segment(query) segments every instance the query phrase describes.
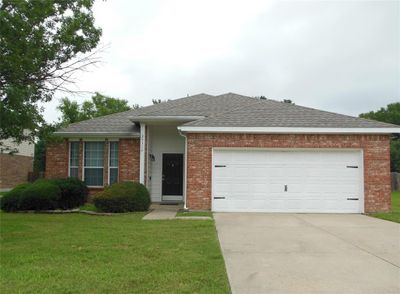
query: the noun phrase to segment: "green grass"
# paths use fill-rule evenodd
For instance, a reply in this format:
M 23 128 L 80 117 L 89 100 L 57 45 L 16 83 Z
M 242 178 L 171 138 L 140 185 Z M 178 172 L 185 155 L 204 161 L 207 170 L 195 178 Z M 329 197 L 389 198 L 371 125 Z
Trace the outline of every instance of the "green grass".
M 135 213 L 112 216 L 94 216 L 79 214 L 62 214 L 58 215 L 38 214 L 0 213 L 1 242 L 0 293 L 229 293 L 230 291 L 223 259 L 217 238 L 214 222 L 197 220 L 183 222 L 178 220 L 162 221 L 142 221 L 143 213 Z
M 186 212 L 182 211 L 179 211 L 176 216 L 181 217 L 186 217 L 184 216 L 193 217 L 202 216 L 213 217 L 212 212 L 208 211 L 190 211 Z
M 96 205 L 89 203 L 87 203 L 79 207 L 80 210 L 90 211 L 94 211 L 96 212 L 99 210 L 94 206 Z
M 400 223 L 400 191 L 398 191 L 392 193 L 392 211 L 387 213 L 376 213 L 370 214 L 371 216 L 386 220 L 392 221 L 395 222 Z

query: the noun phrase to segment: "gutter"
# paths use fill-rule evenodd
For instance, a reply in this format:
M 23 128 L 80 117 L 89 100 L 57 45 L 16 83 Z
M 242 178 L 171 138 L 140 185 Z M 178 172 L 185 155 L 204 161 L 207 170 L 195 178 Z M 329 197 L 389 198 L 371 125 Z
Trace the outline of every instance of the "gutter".
M 141 134 L 126 132 L 64 132 L 60 131 L 62 132 L 54 132 L 54 135 L 58 136 L 69 137 L 80 137 L 78 138 L 87 137 L 103 137 L 124 138 L 139 138 Z
M 184 196 L 184 210 L 185 210 L 189 209 L 187 207 L 187 136 L 180 131 L 178 129 L 178 132 L 181 136 L 185 138 L 185 146 L 184 163 L 184 180 L 183 184 L 184 184 L 183 188 Z
M 191 126 L 186 126 L 178 126 L 178 130 L 182 132 L 203 133 L 232 133 L 275 134 L 385 134 L 400 133 L 400 128 L 393 127 L 383 128 L 330 128 L 286 127 L 213 127 Z

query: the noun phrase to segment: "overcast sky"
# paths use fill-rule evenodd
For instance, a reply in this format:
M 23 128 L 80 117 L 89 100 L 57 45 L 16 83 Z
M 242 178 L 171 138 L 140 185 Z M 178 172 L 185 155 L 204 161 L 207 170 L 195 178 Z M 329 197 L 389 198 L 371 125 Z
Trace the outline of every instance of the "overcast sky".
M 108 44 L 108 49 L 102 55 L 103 64 L 80 76 L 76 87 L 83 91 L 97 91 L 114 97 L 126 99 L 132 104 L 149 105 L 153 98 L 174 99 L 199 93 L 220 94 L 231 92 L 251 96 L 264 96 L 275 100 L 291 99 L 297 104 L 352 115 L 375 109 L 400 100 L 400 1 L 257 1 L 209 0 L 193 1 L 157 1 L 110 0 L 96 2 L 94 10 L 97 25 L 103 29 L 102 44 Z M 59 93 L 53 101 L 45 104 L 45 116 L 48 121 L 57 120 L 59 115 L 55 107 L 63 94 Z M 90 95 L 69 96 L 72 100 L 82 101 Z

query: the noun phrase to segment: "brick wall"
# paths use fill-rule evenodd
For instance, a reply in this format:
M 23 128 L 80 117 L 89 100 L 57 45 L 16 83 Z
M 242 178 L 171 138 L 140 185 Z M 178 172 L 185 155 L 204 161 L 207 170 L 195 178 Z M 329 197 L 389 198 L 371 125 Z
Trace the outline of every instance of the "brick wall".
M 364 152 L 364 176 L 365 212 L 386 211 L 390 210 L 391 196 L 390 171 L 390 137 L 387 135 L 296 135 L 236 134 L 187 134 L 188 142 L 188 149 L 187 162 L 188 166 L 187 175 L 187 206 L 191 209 L 211 209 L 211 181 L 212 147 L 240 147 L 281 148 L 361 148 Z
M 139 182 L 140 157 L 140 139 L 121 139 L 119 142 L 119 181 L 134 181 Z
M 68 163 L 69 153 L 68 155 L 69 144 L 67 140 L 62 141 L 64 142 L 59 143 L 55 143 L 49 144 L 46 148 L 46 161 L 45 178 L 64 178 L 68 176 Z
M 21 183 L 27 182 L 28 178 L 28 173 L 33 170 L 33 157 L 20 155 L 0 154 L 0 189 L 5 189 L 12 188 L 17 185 Z

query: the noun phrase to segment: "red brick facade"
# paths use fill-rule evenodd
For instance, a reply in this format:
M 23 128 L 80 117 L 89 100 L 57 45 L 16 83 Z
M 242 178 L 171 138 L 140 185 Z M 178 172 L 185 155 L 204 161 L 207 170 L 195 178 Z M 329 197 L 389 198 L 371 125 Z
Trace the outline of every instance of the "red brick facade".
M 212 147 L 240 147 L 281 148 L 359 148 L 363 150 L 364 154 L 364 178 L 365 212 L 386 211 L 390 210 L 391 197 L 390 174 L 390 139 L 389 135 L 284 135 L 248 134 L 188 134 L 187 175 L 187 206 L 191 209 L 211 209 L 211 189 Z
M 119 139 L 119 181 L 139 181 L 139 145 L 139 139 Z M 69 144 L 67 139 L 63 143 L 55 143 L 47 146 L 46 153 L 46 167 L 45 178 L 64 178 L 68 176 Z M 109 145 L 107 140 L 104 149 L 104 183 L 108 184 L 108 161 Z M 84 142 L 80 140 L 79 155 L 79 165 L 78 174 L 79 178 L 83 178 L 82 170 L 83 164 L 83 158 Z M 90 194 L 92 194 L 102 190 L 102 188 L 90 188 Z
M 33 157 L 14 154 L 15 155 L 5 154 L 0 154 L 0 189 L 5 189 L 12 188 L 21 183 L 28 182 L 28 173 L 33 171 Z
M 365 212 L 386 211 L 390 210 L 390 196 L 391 192 L 390 181 L 390 135 L 283 135 L 247 134 L 187 134 L 187 146 L 188 150 L 187 159 L 187 206 L 191 209 L 211 209 L 211 184 L 212 147 L 248 147 L 273 148 L 358 148 L 363 150 L 364 158 L 364 176 Z M 140 155 L 140 139 L 119 139 L 119 181 L 139 181 Z M 52 145 L 47 147 L 46 170 L 46 177 L 66 177 L 68 173 L 68 140 L 61 143 Z M 108 183 L 108 147 L 105 147 L 105 163 L 104 182 Z M 79 176 L 82 177 L 83 153 L 83 142 L 80 143 Z M 94 189 L 92 193 L 100 189 Z
M 119 181 L 132 181 L 139 182 L 140 162 L 140 139 L 121 139 L 119 142 Z
M 64 178 L 68 176 L 69 144 L 67 140 L 62 141 L 64 142 L 49 144 L 46 148 L 46 161 L 45 178 Z

